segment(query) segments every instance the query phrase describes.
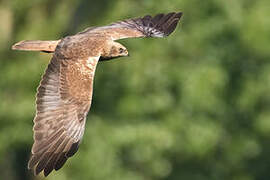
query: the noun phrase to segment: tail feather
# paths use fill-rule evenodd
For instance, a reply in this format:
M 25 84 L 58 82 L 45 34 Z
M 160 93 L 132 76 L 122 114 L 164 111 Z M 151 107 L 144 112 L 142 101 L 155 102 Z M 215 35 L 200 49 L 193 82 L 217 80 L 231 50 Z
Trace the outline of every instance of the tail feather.
M 36 51 L 49 52 L 54 52 L 55 49 L 60 40 L 50 41 L 31 40 L 30 40 L 25 40 L 17 43 L 12 46 L 12 50 L 17 50 L 32 51 Z

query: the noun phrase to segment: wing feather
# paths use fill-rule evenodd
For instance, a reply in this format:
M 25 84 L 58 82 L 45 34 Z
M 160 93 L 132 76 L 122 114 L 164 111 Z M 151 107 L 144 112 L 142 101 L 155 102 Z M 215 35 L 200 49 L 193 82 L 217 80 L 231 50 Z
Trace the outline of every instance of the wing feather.
M 84 131 L 86 116 L 90 108 L 92 96 L 93 76 L 99 57 L 89 57 L 81 59 L 61 59 L 54 55 L 42 79 L 38 90 L 36 104 L 37 111 L 34 120 L 34 125 L 33 129 L 34 133 L 34 143 L 32 147 L 32 155 L 29 161 L 28 166 L 29 169 L 34 169 L 35 176 L 36 175 L 43 171 L 45 176 L 47 176 L 51 173 L 53 169 L 58 170 L 64 165 L 68 158 L 74 155 L 77 151 Z
M 163 37 L 167 36 L 172 33 L 175 29 L 182 15 L 182 12 L 171 12 L 173 13 L 163 14 L 157 14 L 157 15 L 153 17 L 149 15 L 147 15 L 141 18 L 137 18 L 129 19 L 110 24 L 110 25 L 100 27 L 90 28 L 87 29 L 82 32 L 78 33 L 81 34 L 85 33 L 94 34 L 106 34 L 104 35 L 109 36 L 114 40 L 122 39 L 126 38 L 143 37 Z

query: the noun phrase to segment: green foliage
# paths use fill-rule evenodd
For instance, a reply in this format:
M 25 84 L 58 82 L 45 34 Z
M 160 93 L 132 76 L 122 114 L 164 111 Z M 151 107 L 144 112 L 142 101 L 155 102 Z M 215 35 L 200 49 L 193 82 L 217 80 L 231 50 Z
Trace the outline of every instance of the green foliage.
M 51 55 L 33 52 L 17 52 L 9 50 L 12 44 L 23 39 L 53 40 L 80 31 L 89 26 L 104 25 L 117 20 L 133 17 L 180 10 L 184 12 L 183 18 L 175 32 L 167 39 L 133 39 L 121 40 L 129 49 L 131 57 L 100 63 L 96 72 L 93 103 L 88 117 L 85 134 L 78 153 L 68 161 L 61 171 L 52 173 L 48 178 L 60 180 L 71 179 L 104 179 L 117 180 L 121 179 L 140 180 L 145 179 L 190 180 L 220 180 L 224 179 L 242 180 L 269 179 L 270 149 L 269 143 L 270 131 L 270 62 L 270 21 L 269 0 L 237 0 L 218 1 L 214 0 L 203 1 L 197 0 L 114 0 L 89 1 L 17 0 L 5 0 L 0 2 L 0 77 L 0 173 L 2 179 L 35 179 L 26 167 L 32 143 L 32 122 L 35 112 L 35 92 L 41 76 L 49 61 Z

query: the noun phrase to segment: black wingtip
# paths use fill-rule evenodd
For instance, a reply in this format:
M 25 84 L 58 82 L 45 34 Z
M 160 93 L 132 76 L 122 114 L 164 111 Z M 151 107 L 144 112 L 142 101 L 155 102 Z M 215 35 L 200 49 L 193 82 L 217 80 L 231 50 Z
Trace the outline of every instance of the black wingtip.
M 177 12 L 179 13 L 173 12 L 171 13 L 165 14 L 163 19 L 165 19 L 165 21 L 163 21 L 161 20 L 162 25 L 161 23 L 160 27 L 161 25 L 161 29 L 160 29 L 164 34 L 166 36 L 170 35 L 176 28 L 178 23 L 180 20 L 183 14 L 182 12 Z
M 178 12 L 177 15 L 180 19 L 181 18 L 183 14 L 183 12 Z
M 161 13 L 156 15 L 152 17 L 148 15 L 141 18 L 142 25 L 144 26 L 143 31 L 144 34 L 148 37 L 162 37 L 170 35 L 176 28 L 178 23 L 180 20 L 183 14 L 183 12 L 172 12 L 170 13 L 165 14 Z

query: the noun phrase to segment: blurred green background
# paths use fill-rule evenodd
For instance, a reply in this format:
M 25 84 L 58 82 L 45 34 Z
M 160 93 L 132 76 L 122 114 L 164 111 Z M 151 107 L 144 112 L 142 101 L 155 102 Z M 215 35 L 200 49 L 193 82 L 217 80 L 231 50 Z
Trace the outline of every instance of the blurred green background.
M 148 14 L 154 15 L 161 12 L 183 11 L 184 15 L 175 32 L 167 39 L 125 39 L 120 42 L 128 47 L 131 57 L 118 59 L 100 63 L 97 68 L 94 86 L 94 96 L 91 110 L 89 114 L 83 141 L 77 154 L 69 160 L 61 170 L 51 174 L 47 179 L 63 180 L 70 179 L 115 180 L 256 180 L 270 180 L 270 174 L 270 51 L 270 0 L 225 0 L 109 0 L 1 0 L 0 5 L 0 172 L 0 179 L 10 180 L 29 179 L 42 179 L 42 176 L 33 177 L 31 172 L 27 170 L 27 163 L 33 141 L 32 136 L 32 122 L 35 112 L 35 93 L 41 77 L 52 55 L 35 52 L 17 52 L 9 50 L 12 44 L 23 39 L 53 40 L 81 31 L 89 26 L 105 25 L 117 20 L 134 17 L 139 17 Z

